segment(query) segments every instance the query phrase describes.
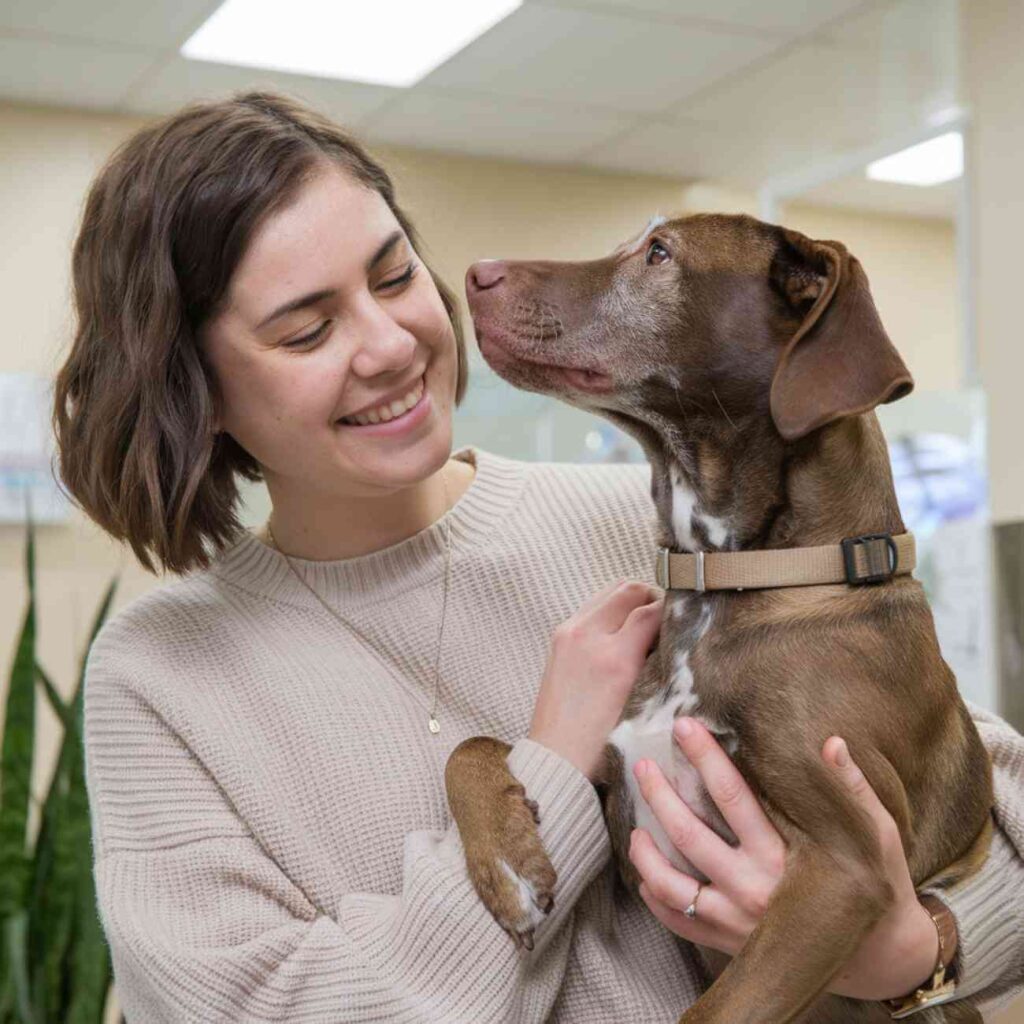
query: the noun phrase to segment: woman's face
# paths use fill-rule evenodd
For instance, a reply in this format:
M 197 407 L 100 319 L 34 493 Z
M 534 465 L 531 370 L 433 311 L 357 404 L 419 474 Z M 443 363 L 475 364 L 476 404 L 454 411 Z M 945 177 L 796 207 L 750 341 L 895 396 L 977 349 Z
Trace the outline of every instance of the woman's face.
M 220 391 L 217 427 L 227 432 L 262 465 L 269 486 L 301 483 L 305 488 L 346 497 L 378 497 L 424 479 L 444 464 L 450 453 L 457 361 L 454 332 L 437 289 L 383 198 L 334 167 L 311 179 L 291 205 L 269 216 L 253 238 L 230 283 L 224 310 L 203 329 L 203 343 Z

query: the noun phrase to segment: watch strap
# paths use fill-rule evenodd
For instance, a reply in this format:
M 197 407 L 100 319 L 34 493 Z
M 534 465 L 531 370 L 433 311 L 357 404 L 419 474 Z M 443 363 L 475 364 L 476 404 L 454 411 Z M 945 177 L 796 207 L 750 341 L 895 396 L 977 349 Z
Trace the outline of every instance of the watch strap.
M 907 996 L 884 1000 L 892 1019 L 903 1019 L 923 1009 L 951 1001 L 956 998 L 956 981 L 950 968 L 956 954 L 955 945 L 957 934 L 955 918 L 947 906 L 938 898 L 930 894 L 918 895 L 918 900 L 928 912 L 936 928 L 939 941 L 939 949 L 935 966 L 930 980 Z

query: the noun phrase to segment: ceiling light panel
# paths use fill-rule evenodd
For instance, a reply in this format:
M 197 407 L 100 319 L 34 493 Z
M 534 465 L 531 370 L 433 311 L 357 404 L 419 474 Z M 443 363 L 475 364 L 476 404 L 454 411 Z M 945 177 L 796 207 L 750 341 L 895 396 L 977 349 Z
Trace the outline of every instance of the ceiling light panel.
M 351 3 L 323 0 L 226 0 L 183 46 L 181 52 L 186 58 L 404 88 L 412 85 L 518 8 L 522 0 L 395 0 Z
M 963 170 L 963 138 L 960 132 L 949 132 L 876 161 L 868 165 L 866 172 L 868 179 L 920 186 L 931 186 L 961 177 Z

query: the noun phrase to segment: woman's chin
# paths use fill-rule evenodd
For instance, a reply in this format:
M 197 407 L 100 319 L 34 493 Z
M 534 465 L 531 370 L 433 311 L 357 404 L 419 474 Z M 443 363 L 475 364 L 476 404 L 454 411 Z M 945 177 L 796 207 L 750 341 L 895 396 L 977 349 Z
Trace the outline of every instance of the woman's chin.
M 371 480 L 383 487 L 408 487 L 424 481 L 440 470 L 450 458 L 452 446 L 452 432 L 450 420 L 436 424 L 433 429 L 400 445 L 368 445 L 357 452 L 350 448 L 346 453 L 347 473 L 362 476 L 367 482 Z

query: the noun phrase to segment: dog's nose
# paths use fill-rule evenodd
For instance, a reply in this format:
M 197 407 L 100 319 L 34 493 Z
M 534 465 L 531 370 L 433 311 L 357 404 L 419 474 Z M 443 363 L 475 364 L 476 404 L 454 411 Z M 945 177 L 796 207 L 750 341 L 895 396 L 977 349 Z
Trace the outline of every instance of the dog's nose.
M 473 264 L 467 272 L 467 291 L 483 291 L 494 287 L 500 283 L 506 275 L 507 268 L 504 261 L 496 260 L 482 260 Z

